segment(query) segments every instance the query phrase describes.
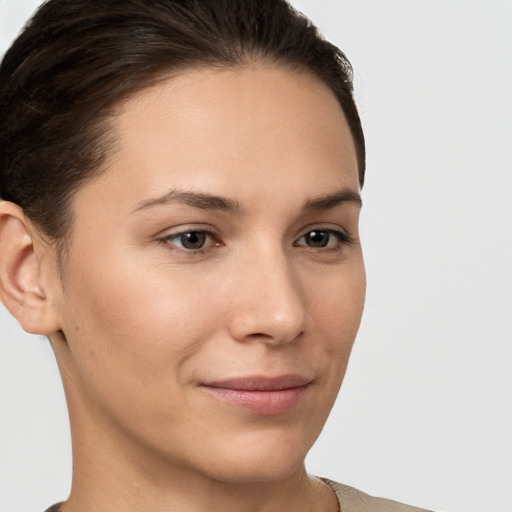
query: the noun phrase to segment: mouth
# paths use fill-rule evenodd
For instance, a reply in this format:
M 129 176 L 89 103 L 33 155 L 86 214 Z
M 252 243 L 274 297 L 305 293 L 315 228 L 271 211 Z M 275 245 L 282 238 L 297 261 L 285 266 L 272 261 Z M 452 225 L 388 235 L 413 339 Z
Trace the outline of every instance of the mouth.
M 270 416 L 283 414 L 297 407 L 303 400 L 313 380 L 300 375 L 284 375 L 276 377 L 252 376 L 203 383 L 199 386 L 211 396 L 221 401 L 260 415 Z

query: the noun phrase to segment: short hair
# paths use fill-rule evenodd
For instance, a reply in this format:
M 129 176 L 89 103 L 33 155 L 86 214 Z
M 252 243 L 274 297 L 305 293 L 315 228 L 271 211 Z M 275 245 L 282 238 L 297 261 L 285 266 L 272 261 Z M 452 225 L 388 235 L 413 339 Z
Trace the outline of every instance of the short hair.
M 312 23 L 283 0 L 48 0 L 38 10 L 4 56 L 0 69 L 0 198 L 17 203 L 44 234 L 56 240 L 64 238 L 72 223 L 71 199 L 74 192 L 90 178 L 100 173 L 108 157 L 112 139 L 109 121 L 115 107 L 124 99 L 150 85 L 163 76 L 190 68 L 213 67 L 234 67 L 254 61 L 265 61 L 307 72 L 327 85 L 335 95 L 346 117 L 355 145 L 360 186 L 364 183 L 365 163 L 365 143 L 359 115 L 353 97 L 352 68 L 342 51 L 324 39 Z

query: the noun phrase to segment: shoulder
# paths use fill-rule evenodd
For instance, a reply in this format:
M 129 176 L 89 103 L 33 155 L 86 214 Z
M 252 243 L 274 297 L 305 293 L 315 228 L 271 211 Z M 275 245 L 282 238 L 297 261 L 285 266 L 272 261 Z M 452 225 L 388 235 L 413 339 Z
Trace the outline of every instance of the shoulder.
M 336 494 L 340 503 L 341 512 L 430 512 L 425 509 L 422 509 L 399 503 L 388 499 L 374 497 L 356 489 L 327 479 L 322 478 L 321 480 L 331 487 Z

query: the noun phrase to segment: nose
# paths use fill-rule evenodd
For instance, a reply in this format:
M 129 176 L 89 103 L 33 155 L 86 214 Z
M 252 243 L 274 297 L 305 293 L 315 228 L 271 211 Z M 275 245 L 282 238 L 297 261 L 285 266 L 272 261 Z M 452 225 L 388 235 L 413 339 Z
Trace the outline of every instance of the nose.
M 307 315 L 304 293 L 299 279 L 285 255 L 281 253 L 251 258 L 251 262 L 246 262 L 238 275 L 243 277 L 235 279 L 233 284 L 236 289 L 234 305 L 229 316 L 229 330 L 233 339 L 243 342 L 257 340 L 270 345 L 283 345 L 298 339 L 304 331 Z

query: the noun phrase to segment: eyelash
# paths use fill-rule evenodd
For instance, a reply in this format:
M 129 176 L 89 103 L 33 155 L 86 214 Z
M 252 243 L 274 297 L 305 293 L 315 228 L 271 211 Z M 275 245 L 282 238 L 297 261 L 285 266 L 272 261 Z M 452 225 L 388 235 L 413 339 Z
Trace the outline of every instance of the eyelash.
M 159 239 L 158 241 L 166 245 L 169 250 L 189 256 L 198 255 L 202 255 L 214 247 L 220 247 L 224 245 L 218 232 L 206 229 L 188 229 L 177 233 L 173 233 Z M 303 247 L 318 252 L 335 252 L 340 250 L 344 245 L 350 245 L 353 241 L 352 237 L 343 231 L 330 228 L 318 228 L 310 229 L 292 244 L 296 247 Z M 338 240 L 332 245 L 328 245 L 321 247 L 313 247 L 298 243 L 307 236 L 314 233 L 320 233 L 327 234 L 329 238 L 333 236 Z M 191 234 L 201 235 L 210 240 L 210 245 L 206 239 L 204 246 L 194 249 L 174 245 L 176 240 L 186 235 L 193 235 Z

